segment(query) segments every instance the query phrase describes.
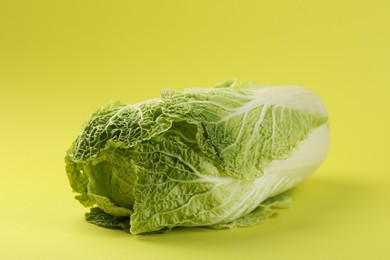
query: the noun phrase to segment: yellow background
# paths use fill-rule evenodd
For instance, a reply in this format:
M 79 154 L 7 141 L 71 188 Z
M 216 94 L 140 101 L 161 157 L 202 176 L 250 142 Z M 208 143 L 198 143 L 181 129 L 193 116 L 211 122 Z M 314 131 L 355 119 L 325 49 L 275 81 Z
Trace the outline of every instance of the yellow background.
M 247 1 L 175 0 L 153 1 L 94 1 L 90 0 L 44 1 L 0 0 L 0 259 L 267 259 L 390 259 L 390 169 L 389 165 L 390 99 L 390 0 L 351 1 L 333 0 L 327 1 Z M 330 153 L 326 161 L 308 181 L 297 189 L 292 207 L 281 212 L 280 216 L 256 227 L 219 231 L 204 229 L 180 229 L 164 235 L 136 236 L 92 226 L 83 220 L 84 208 L 74 199 L 64 171 L 64 154 L 79 132 L 82 124 L 94 110 L 114 99 L 132 103 L 159 96 L 160 88 L 182 89 L 186 87 L 207 86 L 236 76 L 240 82 L 251 81 L 264 85 L 296 84 L 305 86 L 320 95 L 329 110 L 331 133 Z

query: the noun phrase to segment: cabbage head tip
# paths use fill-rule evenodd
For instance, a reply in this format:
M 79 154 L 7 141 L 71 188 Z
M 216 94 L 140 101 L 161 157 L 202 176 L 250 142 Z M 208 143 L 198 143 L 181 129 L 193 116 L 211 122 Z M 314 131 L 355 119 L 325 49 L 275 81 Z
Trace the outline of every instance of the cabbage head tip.
M 87 221 L 103 227 L 121 228 L 133 234 L 165 232 L 175 227 L 209 227 L 217 229 L 250 226 L 260 223 L 276 213 L 279 208 L 287 207 L 291 201 L 288 191 L 302 182 L 315 171 L 326 157 L 329 138 L 326 108 L 317 96 L 304 88 L 296 86 L 258 86 L 249 82 L 236 88 L 234 80 L 229 80 L 211 88 L 191 88 L 181 92 L 165 89 L 161 90 L 161 97 L 130 105 L 114 102 L 96 111 L 84 125 L 83 129 L 68 151 L 66 157 L 66 172 L 73 191 L 77 193 L 76 199 L 91 210 L 86 216 Z

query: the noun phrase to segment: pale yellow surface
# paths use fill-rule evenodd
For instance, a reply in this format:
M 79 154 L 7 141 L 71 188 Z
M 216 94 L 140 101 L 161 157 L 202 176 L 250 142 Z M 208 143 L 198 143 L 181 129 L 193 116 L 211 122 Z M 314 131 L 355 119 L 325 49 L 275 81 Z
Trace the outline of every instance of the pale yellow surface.
M 356 1 L 246 1 L 184 1 L 179 0 L 149 1 L 10 1 L 0 0 L 0 259 L 314 259 L 390 259 L 390 169 L 389 165 L 390 145 L 390 0 Z M 234 76 L 241 82 L 250 80 L 263 85 L 297 84 L 305 86 L 320 95 L 329 110 L 331 134 L 330 153 L 325 163 L 295 194 L 295 202 L 289 210 L 282 211 L 280 216 L 256 227 L 219 231 L 204 229 L 180 229 L 164 235 L 136 236 L 91 225 L 82 220 L 86 210 L 73 197 L 64 169 L 64 153 L 80 131 L 82 123 L 96 109 L 114 99 L 131 103 L 158 96 L 161 88 L 181 89 L 185 87 L 209 86 Z

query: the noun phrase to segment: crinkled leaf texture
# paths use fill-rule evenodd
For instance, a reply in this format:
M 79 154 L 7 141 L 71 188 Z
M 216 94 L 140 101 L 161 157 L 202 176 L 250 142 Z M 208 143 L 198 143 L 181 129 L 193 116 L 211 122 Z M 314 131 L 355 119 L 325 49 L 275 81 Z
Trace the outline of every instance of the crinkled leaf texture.
M 311 175 L 326 157 L 328 142 L 327 111 L 318 97 L 304 88 L 293 86 L 263 87 L 248 83 L 236 88 L 234 81 L 228 81 L 211 88 L 186 89 L 182 92 L 162 89 L 161 97 L 136 104 L 128 105 L 113 103 L 95 112 L 86 123 L 81 133 L 69 150 L 66 157 L 66 169 L 72 189 L 79 194 L 75 197 L 85 206 L 94 208 L 86 216 L 88 221 L 101 226 L 124 229 L 134 234 L 161 232 L 177 227 L 205 226 L 218 229 L 254 225 L 275 214 L 277 209 L 286 207 L 292 199 L 285 192 L 293 188 Z

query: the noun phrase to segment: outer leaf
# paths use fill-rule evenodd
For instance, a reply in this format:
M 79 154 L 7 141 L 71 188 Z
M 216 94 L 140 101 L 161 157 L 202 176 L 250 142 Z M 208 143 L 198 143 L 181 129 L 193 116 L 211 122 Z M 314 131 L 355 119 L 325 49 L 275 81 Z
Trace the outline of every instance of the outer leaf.
M 127 162 L 116 162 L 111 160 L 110 154 L 120 147 L 132 147 L 170 128 L 170 123 L 160 118 L 161 112 L 161 105 L 160 101 L 156 99 L 142 103 L 128 106 L 121 105 L 120 103 L 114 103 L 94 113 L 85 125 L 83 131 L 69 150 L 66 158 L 68 178 L 74 191 L 81 194 L 75 197 L 85 206 L 97 205 L 107 212 L 120 216 L 130 215 L 133 202 L 133 189 L 132 185 L 137 177 L 131 172 L 132 165 Z
M 162 98 L 165 103 L 163 110 L 164 114 L 176 121 L 184 121 L 196 125 L 198 129 L 197 140 L 200 149 L 209 156 L 220 162 L 223 169 L 227 174 L 237 178 L 259 177 L 263 174 L 263 170 L 271 161 L 285 159 L 299 143 L 307 137 L 311 130 L 327 122 L 326 111 L 318 98 L 303 88 L 295 87 L 269 87 L 261 88 L 250 85 L 246 87 L 235 89 L 230 88 L 204 89 L 196 89 L 183 92 L 163 91 Z
M 253 226 L 263 222 L 269 218 L 278 215 L 280 209 L 285 209 L 289 207 L 292 202 L 291 190 L 275 196 L 268 199 L 263 202 L 256 208 L 250 213 L 228 223 L 222 223 L 210 226 L 211 228 L 218 229 L 234 228 L 239 227 L 244 227 Z
M 109 214 L 103 211 L 102 209 L 98 208 L 91 208 L 90 212 L 85 215 L 87 221 L 92 224 L 107 228 L 119 229 L 123 229 L 124 231 L 129 232 L 130 227 L 129 222 L 129 217 L 116 217 Z

